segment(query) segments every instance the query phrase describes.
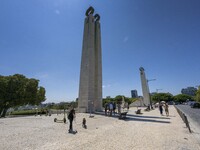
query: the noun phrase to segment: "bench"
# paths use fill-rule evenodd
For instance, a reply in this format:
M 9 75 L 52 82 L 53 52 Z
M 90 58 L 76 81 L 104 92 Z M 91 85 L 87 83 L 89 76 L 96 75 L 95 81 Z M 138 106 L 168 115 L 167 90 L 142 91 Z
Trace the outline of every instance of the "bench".
M 136 114 L 141 114 L 141 109 L 137 109 L 139 110 L 135 111 Z
M 119 119 L 125 119 L 128 112 L 123 112 L 119 114 Z

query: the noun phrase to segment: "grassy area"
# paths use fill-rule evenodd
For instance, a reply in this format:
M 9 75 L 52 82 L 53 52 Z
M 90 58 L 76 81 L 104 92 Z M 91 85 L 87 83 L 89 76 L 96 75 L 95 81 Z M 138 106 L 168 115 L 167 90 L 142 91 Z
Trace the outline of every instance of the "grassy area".
M 21 110 L 17 111 L 14 111 L 9 114 L 12 115 L 29 115 L 42 114 L 46 114 L 46 112 L 42 110 L 38 110 L 37 112 L 34 110 Z

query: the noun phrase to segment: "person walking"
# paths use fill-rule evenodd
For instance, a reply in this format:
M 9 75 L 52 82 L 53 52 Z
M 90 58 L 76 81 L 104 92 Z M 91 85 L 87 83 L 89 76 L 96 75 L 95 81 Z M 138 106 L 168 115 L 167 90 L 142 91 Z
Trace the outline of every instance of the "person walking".
M 75 112 L 74 108 L 72 108 L 69 113 L 68 116 L 69 121 L 70 123 L 68 132 L 71 133 L 73 132 L 73 121 L 75 117 Z
M 165 111 L 167 118 L 169 115 L 169 111 L 168 107 L 169 109 L 168 103 L 165 103 L 164 108 L 165 106 Z

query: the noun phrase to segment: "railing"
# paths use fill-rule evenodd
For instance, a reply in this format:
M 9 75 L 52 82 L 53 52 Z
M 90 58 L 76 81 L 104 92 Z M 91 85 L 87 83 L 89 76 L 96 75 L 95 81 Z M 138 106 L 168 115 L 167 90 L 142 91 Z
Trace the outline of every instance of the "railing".
M 191 131 L 187 117 L 181 110 L 174 105 L 174 106 L 176 109 L 178 113 L 186 125 L 186 126 L 189 130 L 190 134 L 191 133 L 193 132 Z

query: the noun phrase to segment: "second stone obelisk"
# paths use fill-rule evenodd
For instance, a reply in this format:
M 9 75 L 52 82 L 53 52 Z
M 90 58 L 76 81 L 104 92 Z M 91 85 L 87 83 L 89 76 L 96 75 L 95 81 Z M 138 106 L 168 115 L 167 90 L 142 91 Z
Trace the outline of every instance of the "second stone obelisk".
M 140 73 L 141 81 L 143 96 L 143 100 L 144 104 L 143 102 L 144 106 L 146 106 L 150 105 L 150 96 L 148 84 L 146 77 L 144 68 L 142 67 L 140 67 L 139 71 L 140 69 Z

